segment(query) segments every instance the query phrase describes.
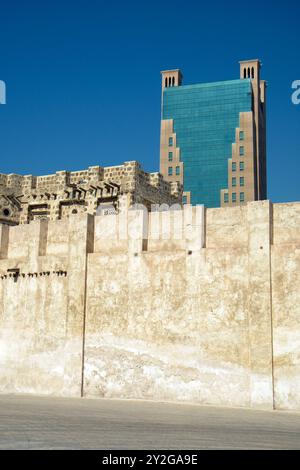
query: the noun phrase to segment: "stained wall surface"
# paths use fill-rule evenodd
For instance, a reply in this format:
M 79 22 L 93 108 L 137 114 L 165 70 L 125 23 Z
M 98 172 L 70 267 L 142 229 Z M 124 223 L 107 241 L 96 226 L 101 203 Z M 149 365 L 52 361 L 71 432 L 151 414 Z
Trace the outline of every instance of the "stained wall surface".
M 299 290 L 300 262 L 300 203 L 278 204 L 263 201 L 249 203 L 242 207 L 208 209 L 186 206 L 183 211 L 145 213 L 132 210 L 124 223 L 124 214 L 102 216 L 76 215 L 62 221 L 37 221 L 16 228 L 0 225 L 0 392 L 5 393 L 41 393 L 58 395 L 192 401 L 200 403 L 258 408 L 299 409 L 300 405 L 300 294 Z

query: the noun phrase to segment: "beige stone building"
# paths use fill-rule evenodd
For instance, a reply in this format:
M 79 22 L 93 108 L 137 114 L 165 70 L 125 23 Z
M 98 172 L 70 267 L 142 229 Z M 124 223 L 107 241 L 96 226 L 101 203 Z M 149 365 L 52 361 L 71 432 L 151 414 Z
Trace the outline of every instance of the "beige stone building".
M 59 171 L 52 175 L 40 176 L 9 174 L 10 175 L 0 174 L 0 223 L 11 224 L 22 224 L 39 219 L 57 220 L 76 213 L 99 214 L 102 210 L 106 213 L 113 212 L 118 212 L 136 204 L 142 204 L 150 210 L 152 205 L 164 203 L 170 205 L 181 202 L 182 188 L 180 183 L 165 181 L 160 173 L 148 173 L 143 171 L 139 163 L 135 161 L 130 161 L 118 166 L 106 167 L 94 166 L 82 171 Z

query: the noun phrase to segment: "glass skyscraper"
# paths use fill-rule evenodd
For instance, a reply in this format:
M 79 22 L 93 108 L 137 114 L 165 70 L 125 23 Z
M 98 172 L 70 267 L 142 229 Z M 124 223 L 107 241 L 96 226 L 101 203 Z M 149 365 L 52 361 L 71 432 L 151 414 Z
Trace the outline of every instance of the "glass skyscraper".
M 265 140 L 265 82 L 260 80 L 260 61 L 241 61 L 240 79 L 227 81 L 182 86 L 182 76 L 180 70 L 162 71 L 162 108 L 160 170 L 168 181 L 180 181 L 184 188 L 184 202 L 195 204 L 203 204 L 207 207 L 234 206 L 248 201 L 266 198 L 266 163 Z

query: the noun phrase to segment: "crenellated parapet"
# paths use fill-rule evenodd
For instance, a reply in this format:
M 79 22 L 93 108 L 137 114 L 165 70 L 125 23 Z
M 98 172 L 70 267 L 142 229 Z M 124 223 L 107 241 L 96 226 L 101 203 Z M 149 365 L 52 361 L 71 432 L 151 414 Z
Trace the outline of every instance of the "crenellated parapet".
M 169 205 L 181 203 L 182 189 L 180 183 L 167 183 L 159 173 L 146 173 L 137 161 L 128 161 L 122 165 L 110 167 L 91 166 L 87 170 L 77 171 L 58 171 L 54 174 L 42 176 L 22 175 L 10 175 L 0 174 L 0 222 L 12 225 L 25 224 L 38 219 L 58 220 L 76 214 L 86 213 L 93 215 L 103 212 L 107 213 L 118 212 L 140 202 L 150 209 L 151 205 L 165 203 Z

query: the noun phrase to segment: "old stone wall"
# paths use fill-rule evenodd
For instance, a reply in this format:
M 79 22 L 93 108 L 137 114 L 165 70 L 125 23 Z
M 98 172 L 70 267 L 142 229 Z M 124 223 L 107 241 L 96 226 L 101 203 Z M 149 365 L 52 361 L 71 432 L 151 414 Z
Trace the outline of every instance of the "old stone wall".
M 82 214 L 72 215 L 67 219 L 55 221 L 44 220 L 13 227 L 0 224 L 0 392 L 5 393 L 39 393 L 72 396 L 132 398 L 191 401 L 200 403 L 259 408 L 300 409 L 300 203 L 276 204 L 264 201 L 233 208 L 205 209 L 201 206 L 170 212 L 155 212 L 129 211 L 126 221 L 124 214 L 101 216 Z
M 181 203 L 182 187 L 178 182 L 166 182 L 159 173 L 146 173 L 137 161 L 127 161 L 122 165 L 110 167 L 91 166 L 86 170 L 69 172 L 65 171 L 59 171 L 52 175 L 38 176 L 27 175 L 25 176 L 13 174 L 9 175 L 0 174 L 0 222 L 11 225 L 26 224 L 34 220 L 58 220 L 67 218 L 72 214 L 81 214 L 85 213 L 95 215 L 110 209 L 114 212 L 120 212 L 136 204 L 143 204 L 150 210 L 152 205 L 165 203 L 169 205 Z

